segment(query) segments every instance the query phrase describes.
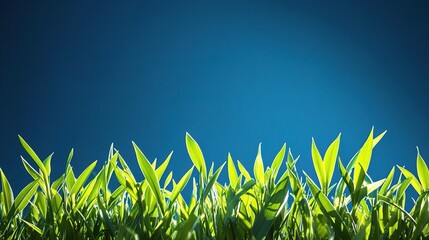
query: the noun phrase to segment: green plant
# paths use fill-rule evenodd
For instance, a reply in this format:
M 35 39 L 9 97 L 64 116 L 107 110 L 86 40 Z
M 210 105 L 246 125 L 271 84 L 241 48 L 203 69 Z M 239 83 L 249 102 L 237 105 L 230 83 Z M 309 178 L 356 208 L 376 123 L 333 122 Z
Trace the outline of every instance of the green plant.
M 395 182 L 395 166 L 387 177 L 374 182 L 368 174 L 372 151 L 384 134 L 374 137 L 372 130 L 362 147 L 345 166 L 338 155 L 340 135 L 329 146 L 323 158 L 313 140 L 311 150 L 313 163 L 318 180 L 318 184 L 304 172 L 303 176 L 296 170 L 297 159 L 283 145 L 269 167 L 265 167 L 259 144 L 252 175 L 239 161 L 234 162 L 229 153 L 226 162 L 216 169 L 213 164 L 208 169 L 202 152 L 197 142 L 186 133 L 186 145 L 193 166 L 176 181 L 171 171 L 164 177 L 172 153 L 159 165 L 156 160 L 151 163 L 133 141 L 136 158 L 144 179 L 137 179 L 121 155 L 112 146 L 109 153 L 109 159 L 102 165 L 101 170 L 95 173 L 96 160 L 77 176 L 70 164 L 73 155 L 73 149 L 67 160 L 64 173 L 57 179 L 51 179 L 51 155 L 42 161 L 29 145 L 19 136 L 20 142 L 32 160 L 32 165 L 22 157 L 23 165 L 33 180 L 15 196 L 4 172 L 0 169 L 1 188 L 0 197 L 0 239 L 357 239 L 429 239 L 429 169 L 417 150 L 417 177 L 405 168 L 397 166 L 400 173 Z M 406 191 L 411 184 L 419 195 L 410 212 L 405 210 Z M 220 184 L 218 178 L 226 164 L 229 183 Z M 188 183 L 192 185 L 191 197 L 187 202 L 181 192 Z M 110 181 L 114 177 L 120 183 L 116 189 L 110 189 Z M 336 168 L 342 178 L 332 185 L 332 180 Z M 191 178 L 195 169 L 198 173 L 198 178 Z M 282 164 L 286 164 L 286 170 L 280 171 Z

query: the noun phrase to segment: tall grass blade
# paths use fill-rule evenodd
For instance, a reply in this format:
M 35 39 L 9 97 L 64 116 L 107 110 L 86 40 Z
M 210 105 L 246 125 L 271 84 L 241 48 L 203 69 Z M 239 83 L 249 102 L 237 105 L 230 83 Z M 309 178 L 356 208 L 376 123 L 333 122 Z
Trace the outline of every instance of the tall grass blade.
M 9 212 L 12 206 L 12 204 L 14 200 L 13 192 L 9 182 L 1 168 L 0 167 L 1 184 L 2 188 L 2 192 L 1 192 L 3 197 L 2 201 L 4 201 L 3 204 L 2 204 L 6 213 Z M 0 213 L 1 215 L 1 211 Z
M 285 154 L 286 150 L 286 143 L 284 143 L 280 150 L 275 157 L 272 163 L 271 167 L 273 175 L 274 180 L 276 179 L 278 172 L 279 171 L 281 166 L 284 159 Z
M 170 205 L 174 202 L 179 195 L 180 193 L 184 188 L 188 182 L 192 174 L 194 167 L 190 167 L 192 168 L 188 170 L 186 174 L 182 177 L 174 188 L 171 194 L 170 201 Z
M 159 181 L 154 170 L 146 157 L 134 142 L 131 144 L 133 144 L 135 152 L 140 168 L 152 191 L 155 196 L 157 203 L 160 208 L 162 213 L 166 212 L 165 211 L 164 201 L 160 188 Z
M 261 142 L 258 147 L 258 151 L 254 164 L 254 175 L 258 183 L 259 183 L 262 185 L 264 185 L 264 167 L 262 158 L 261 153 Z
M 373 134 L 374 128 L 372 128 L 370 133 L 366 141 L 359 152 L 359 153 L 357 157 L 356 164 L 354 172 L 354 179 L 353 177 L 355 188 L 360 189 L 365 177 L 365 175 L 369 167 L 370 161 L 372 155 L 373 143 Z
M 93 170 L 95 166 L 97 163 L 97 161 L 94 161 L 93 163 L 88 166 L 76 180 L 70 192 L 72 194 L 77 194 L 80 190 L 87 179 Z
M 420 182 L 422 187 L 424 191 L 429 190 L 429 170 L 425 162 L 421 156 L 418 147 L 417 149 L 417 171 Z
M 335 167 L 335 162 L 336 164 L 339 149 L 340 141 L 341 134 L 339 134 L 337 138 L 331 143 L 326 152 L 323 159 L 324 161 L 325 172 L 326 182 L 324 188 L 327 189 L 329 188 L 333 175 Z
M 189 155 L 192 161 L 202 176 L 205 182 L 207 181 L 207 173 L 206 166 L 203 154 L 198 144 L 192 137 L 189 133 L 186 133 L 186 145 L 188 152 Z
M 313 161 L 314 168 L 316 172 L 320 185 L 321 186 L 323 190 L 325 190 L 326 182 L 326 173 L 324 163 L 314 140 L 314 138 L 312 138 L 311 153 Z
M 23 146 L 26 151 L 35 162 L 43 174 L 44 175 L 47 177 L 48 176 L 47 171 L 45 166 L 41 160 L 34 151 L 20 135 L 18 135 L 20 141 L 22 146 Z
M 238 179 L 237 169 L 236 171 L 236 169 L 230 153 L 228 153 L 228 175 L 231 186 L 235 187 L 237 183 Z

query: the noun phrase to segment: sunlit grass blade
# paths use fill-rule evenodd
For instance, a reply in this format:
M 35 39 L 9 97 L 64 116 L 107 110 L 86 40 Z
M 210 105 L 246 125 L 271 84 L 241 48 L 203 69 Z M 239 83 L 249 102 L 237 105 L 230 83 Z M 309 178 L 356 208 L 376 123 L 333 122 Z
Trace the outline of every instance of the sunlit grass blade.
M 216 171 L 211 177 L 204 190 L 202 193 L 200 200 L 202 204 L 204 202 L 206 197 L 207 197 L 213 186 L 217 180 L 225 164 L 224 162 Z
M 326 152 L 323 159 L 324 163 L 325 173 L 326 180 L 324 188 L 327 189 L 329 188 L 333 175 L 335 168 L 335 162 L 336 164 L 339 149 L 340 141 L 341 134 L 339 134 L 337 138 L 331 143 Z
M 1 183 L 2 189 L 3 199 L 0 200 L 4 201 L 3 204 L 0 204 L 3 206 L 6 213 L 9 212 L 12 206 L 13 200 L 14 202 L 14 197 L 12 189 L 9 182 L 1 168 L 0 169 Z M 1 211 L 0 213 L 1 215 Z
M 51 160 L 54 153 L 50 154 L 43 162 L 43 163 L 46 169 L 47 175 L 49 176 L 51 172 Z
M 286 199 L 286 197 L 288 190 L 287 186 L 288 182 L 288 177 L 289 177 L 286 173 L 280 180 L 272 194 L 269 197 L 256 217 L 253 226 L 253 233 L 256 239 L 261 239 L 266 236 L 271 227 L 278 212 L 281 207 Z
M 184 239 L 182 240 L 192 239 L 192 234 L 196 225 L 199 221 L 199 218 L 193 212 L 186 221 L 185 221 L 183 226 L 179 231 L 176 237 L 174 238 L 179 239 Z
M 394 174 L 395 172 L 395 168 L 393 167 L 385 181 L 379 191 L 380 196 L 381 195 L 384 195 L 387 191 L 387 190 L 390 186 L 393 179 Z
M 373 133 L 374 129 L 372 128 L 370 133 L 366 141 L 360 150 L 358 154 L 354 171 L 354 175 L 353 179 L 356 189 L 360 189 L 361 186 L 364 180 L 365 174 L 368 170 L 372 154 L 373 144 Z
M 28 226 L 35 231 L 41 236 L 42 234 L 42 230 L 40 228 L 33 224 L 23 219 L 20 220 L 22 221 Z
M 21 159 L 23 163 L 24 167 L 26 170 L 33 178 L 35 180 L 41 179 L 41 175 L 28 163 L 21 155 Z
M 205 182 L 206 180 L 207 182 L 207 173 L 206 166 L 203 154 L 198 144 L 192 137 L 189 133 L 186 133 L 186 145 L 188 152 L 189 155 L 192 161 L 202 176 Z
M 276 179 L 278 172 L 282 163 L 283 162 L 286 150 L 286 143 L 284 143 L 280 150 L 275 157 L 272 163 L 271 167 L 273 175 L 273 178 Z
M 230 183 L 233 188 L 236 186 L 238 178 L 237 170 L 236 169 L 230 153 L 228 153 L 228 175 Z
M 250 175 L 246 169 L 243 165 L 238 159 L 237 161 L 238 167 L 240 172 L 245 178 L 247 181 L 252 179 Z
M 413 233 L 412 239 L 419 239 L 423 238 L 427 239 L 428 236 L 421 236 L 424 229 L 425 227 L 426 229 L 429 225 L 429 198 L 427 194 L 426 196 L 422 203 L 420 210 L 420 214 L 418 220 L 417 218 L 417 223 L 415 229 Z
M 173 153 L 173 150 L 167 157 L 164 161 L 155 171 L 156 174 L 158 179 L 161 179 L 163 174 L 165 171 L 169 163 Z
M 97 163 L 97 161 L 94 161 L 93 163 L 88 166 L 76 180 L 70 192 L 72 194 L 77 194 L 89 176 L 93 170 L 95 166 Z
M 320 209 L 326 217 L 331 226 L 334 228 L 336 233 L 338 233 L 341 238 L 346 239 L 351 239 L 352 234 L 350 232 L 347 226 L 344 221 L 340 215 L 335 209 L 331 202 L 329 200 L 314 183 L 308 175 L 304 173 L 306 177 L 308 185 Z
M 422 191 L 422 187 L 418 180 L 417 179 L 411 172 L 404 168 L 399 166 L 397 166 L 405 177 L 407 178 L 411 178 L 411 184 L 417 192 L 420 195 Z
M 397 203 L 393 201 L 393 199 L 386 197 L 382 195 L 378 195 L 379 200 L 384 202 L 396 208 L 406 215 L 409 220 L 412 221 L 412 222 L 415 226 L 417 223 L 413 217 L 403 208 L 397 204 Z
M 418 147 L 417 149 L 417 171 L 420 182 L 422 187 L 424 191 L 429 190 L 429 170 L 425 162 L 421 156 Z
M 183 177 L 182 177 L 174 188 L 171 194 L 170 201 L 170 205 L 174 202 L 179 195 L 180 193 L 184 188 L 188 182 L 192 174 L 194 167 L 191 167 L 191 169 L 187 171 Z
M 314 138 L 312 138 L 311 153 L 311 154 L 313 161 L 314 168 L 319 181 L 321 187 L 325 190 L 326 182 L 326 176 L 324 163 L 315 143 Z
M 160 188 L 159 181 L 154 170 L 146 157 L 134 142 L 131 144 L 133 144 L 135 152 L 140 168 L 152 191 L 155 196 L 157 203 L 160 208 L 162 213 L 166 212 L 165 211 L 164 201 Z
M 264 185 L 264 167 L 262 158 L 261 153 L 261 142 L 258 147 L 258 151 L 254 164 L 254 169 L 253 167 L 255 179 L 258 180 L 256 181 L 262 185 Z
M 14 201 L 10 211 L 9 210 L 8 219 L 10 219 L 23 210 L 28 204 L 30 200 L 34 195 L 37 189 L 38 185 L 37 181 L 33 181 L 26 186 L 25 186 L 17 196 Z
M 47 178 L 48 174 L 45 166 L 41 160 L 34 151 L 20 135 L 18 135 L 20 141 L 22 146 L 23 146 L 26 151 L 35 162 L 40 169 L 43 174 L 44 174 Z

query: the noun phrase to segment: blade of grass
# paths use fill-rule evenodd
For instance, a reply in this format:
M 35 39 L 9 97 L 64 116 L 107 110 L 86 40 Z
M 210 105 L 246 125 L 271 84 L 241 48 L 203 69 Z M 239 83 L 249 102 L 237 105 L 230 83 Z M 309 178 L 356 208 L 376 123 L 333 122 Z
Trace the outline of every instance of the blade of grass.
M 192 161 L 202 176 L 205 182 L 207 182 L 207 173 L 206 166 L 203 154 L 198 144 L 192 137 L 189 133 L 186 133 L 186 145 L 188 152 L 189 155 Z
M 366 141 L 359 152 L 358 157 L 357 155 L 356 165 L 354 171 L 354 177 L 353 179 L 356 190 L 359 191 L 361 187 L 367 171 L 369 167 L 370 161 L 372 155 L 373 141 L 373 134 L 374 128 L 372 128 L 370 133 Z
M 331 143 L 326 152 L 323 159 L 324 161 L 326 184 L 324 188 L 327 189 L 329 188 L 333 175 L 335 167 L 335 164 L 337 160 L 338 151 L 339 151 L 340 140 L 341 134 L 339 134 L 337 138 Z
M 174 188 L 171 194 L 170 201 L 170 205 L 173 204 L 176 199 L 180 193 L 184 188 L 188 182 L 192 174 L 194 167 L 195 166 L 191 167 L 183 177 L 182 177 Z
M 152 191 L 155 196 L 157 203 L 160 208 L 162 213 L 166 212 L 165 211 L 164 201 L 160 188 L 159 181 L 154 170 L 146 157 L 134 142 L 132 142 L 138 162 L 140 168 Z
M 80 190 L 87 179 L 93 170 L 95 166 L 97 163 L 97 161 L 94 161 L 93 163 L 88 166 L 76 180 L 70 192 L 72 194 L 77 194 Z
M 335 230 L 336 233 L 340 235 L 341 238 L 346 239 L 351 239 L 352 235 L 348 227 L 345 223 L 343 219 L 340 215 L 335 209 L 331 202 L 329 200 L 314 183 L 308 175 L 304 171 L 304 174 L 306 177 L 308 185 L 320 209 L 323 213 L 330 224 Z
M 34 180 L 22 189 L 20 193 L 18 194 L 13 203 L 11 210 L 10 210 L 7 218 L 9 219 L 13 218 L 17 214 L 21 212 L 26 207 L 30 200 L 34 195 L 36 191 L 38 186 L 38 181 Z
M 8 211 L 9 212 L 12 206 L 12 204 L 14 200 L 13 192 L 9 182 L 1 168 L 0 169 L 1 183 L 2 187 L 2 191 L 4 199 L 3 198 L 4 202 L 1 204 L 4 208 L 7 214 Z
M 286 143 L 284 143 L 282 147 L 277 154 L 274 159 L 271 166 L 272 171 L 274 180 L 276 179 L 278 172 L 282 163 L 283 162 L 286 150 Z
M 315 170 L 321 187 L 324 192 L 325 190 L 326 183 L 326 179 L 325 168 L 324 163 L 320 154 L 315 143 L 314 138 L 312 138 L 311 153 L 312 158 L 314 167 Z
M 238 167 L 241 174 L 245 177 L 246 181 L 248 181 L 252 179 L 250 175 L 246 169 L 238 159 L 237 161 Z
M 420 195 L 422 191 L 422 187 L 417 179 L 411 172 L 404 168 L 399 166 L 397 166 L 405 177 L 407 178 L 411 178 L 411 184 L 417 192 Z
M 429 170 L 425 162 L 421 156 L 419 150 L 418 146 L 417 149 L 417 171 L 420 182 L 422 187 L 424 191 L 429 190 Z
M 254 164 L 254 174 L 255 178 L 259 184 L 260 183 L 263 187 L 265 181 L 264 180 L 264 167 L 262 158 L 261 153 L 261 142 L 258 147 L 258 150 L 256 158 Z
M 26 151 L 35 162 L 43 174 L 44 175 L 47 177 L 48 176 L 46 168 L 42 161 L 40 159 L 34 151 L 20 135 L 18 135 L 20 141 L 22 146 L 23 146 Z
M 236 169 L 230 153 L 228 153 L 228 175 L 230 183 L 231 186 L 235 187 L 237 183 L 238 177 L 237 171 Z

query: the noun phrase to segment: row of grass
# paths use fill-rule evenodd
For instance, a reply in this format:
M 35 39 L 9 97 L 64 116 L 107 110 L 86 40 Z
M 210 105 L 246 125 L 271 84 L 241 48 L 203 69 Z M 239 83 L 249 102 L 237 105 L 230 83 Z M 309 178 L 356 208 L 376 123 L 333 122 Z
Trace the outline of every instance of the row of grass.
M 385 132 L 375 137 L 372 130 L 361 148 L 348 163 L 344 164 L 338 155 L 340 134 L 330 145 L 322 156 L 313 139 L 311 153 L 317 180 L 312 179 L 305 173 L 298 172 L 296 166 L 298 160 L 283 145 L 269 167 L 264 166 L 260 145 L 255 161 L 252 175 L 239 161 L 234 162 L 229 153 L 227 161 L 217 168 L 213 165 L 208 169 L 199 145 L 190 135 L 186 133 L 186 146 L 193 165 L 183 176 L 173 179 L 173 172 L 164 175 L 171 158 L 171 153 L 162 163 L 150 162 L 133 141 L 137 161 L 144 178 L 136 179 L 133 172 L 117 150 L 110 148 L 109 158 L 97 173 L 93 170 L 98 162 L 91 163 L 79 176 L 74 172 L 70 163 L 73 155 L 73 149 L 67 160 L 65 172 L 57 179 L 51 179 L 51 155 L 42 161 L 24 139 L 19 137 L 20 142 L 32 160 L 31 163 L 22 158 L 23 165 L 33 180 L 15 196 L 6 175 L 0 168 L 1 181 L 0 204 L 0 239 L 357 239 L 429 239 L 429 169 L 417 151 L 417 177 L 405 168 L 394 166 L 386 178 L 374 182 L 367 173 L 373 149 L 381 139 Z M 411 210 L 405 211 L 406 191 L 411 186 L 418 194 Z M 217 179 L 226 166 L 230 183 L 222 184 Z M 190 199 L 184 199 L 181 192 L 189 183 L 192 191 Z M 341 178 L 336 183 L 331 182 L 335 171 L 339 171 Z M 119 182 L 117 189 L 111 189 L 112 177 Z M 194 171 L 198 172 L 197 178 L 191 177 Z M 287 165 L 285 172 L 280 170 L 283 165 Z

